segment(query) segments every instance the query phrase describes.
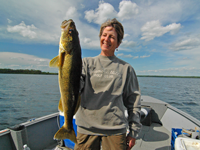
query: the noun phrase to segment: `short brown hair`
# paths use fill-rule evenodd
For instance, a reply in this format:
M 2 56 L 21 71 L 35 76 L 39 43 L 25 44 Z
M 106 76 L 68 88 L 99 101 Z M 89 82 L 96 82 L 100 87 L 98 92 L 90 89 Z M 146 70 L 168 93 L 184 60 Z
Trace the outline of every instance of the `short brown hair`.
M 110 26 L 114 27 L 116 32 L 117 32 L 117 40 L 118 44 L 121 44 L 122 40 L 124 36 L 124 30 L 122 24 L 115 18 L 111 20 L 110 19 L 105 22 L 101 25 L 100 30 L 99 36 L 100 38 L 102 34 L 105 27 Z

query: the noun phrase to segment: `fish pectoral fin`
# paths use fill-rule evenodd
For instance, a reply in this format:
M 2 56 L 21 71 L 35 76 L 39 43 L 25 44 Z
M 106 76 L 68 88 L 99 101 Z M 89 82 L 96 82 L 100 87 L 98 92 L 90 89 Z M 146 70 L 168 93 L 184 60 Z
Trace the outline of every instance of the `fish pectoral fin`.
M 63 111 L 62 101 L 60 97 L 59 106 L 58 104 L 58 108 L 62 113 Z
M 62 127 L 56 132 L 55 136 L 54 134 L 54 139 L 60 140 L 69 139 L 75 143 L 77 143 L 76 136 L 74 130 L 72 130 L 68 131 L 66 128 Z
M 59 56 L 54 57 L 50 62 L 49 65 L 51 67 L 58 67 L 59 65 Z

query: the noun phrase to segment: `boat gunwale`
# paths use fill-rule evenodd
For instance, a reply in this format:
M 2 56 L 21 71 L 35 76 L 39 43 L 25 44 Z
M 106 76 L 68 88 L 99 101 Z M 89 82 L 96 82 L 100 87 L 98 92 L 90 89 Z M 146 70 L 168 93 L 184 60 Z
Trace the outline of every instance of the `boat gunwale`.
M 184 117 L 193 123 L 200 127 L 200 121 L 191 115 L 173 106 L 167 103 L 167 108 L 175 112 Z
M 24 125 L 26 127 L 30 126 L 37 123 L 48 120 L 49 119 L 51 119 L 55 117 L 59 116 L 59 112 L 55 112 L 57 113 L 54 113 L 47 115 L 37 118 L 33 119 L 30 119 L 30 121 L 28 121 L 18 124 L 20 125 Z M 11 132 L 9 128 L 4 128 L 6 129 L 0 130 L 0 136 L 3 136 L 9 134 Z
M 0 130 L 0 137 L 5 135 L 11 132 L 10 131 L 9 129 L 2 129 L 4 130 Z
M 31 120 L 26 122 L 21 123 L 20 125 L 22 125 L 26 126 L 26 127 L 34 124 L 40 122 L 45 121 L 49 119 L 51 119 L 55 117 L 59 116 L 59 112 L 55 112 L 57 113 L 54 113 L 47 115 L 37 118 Z

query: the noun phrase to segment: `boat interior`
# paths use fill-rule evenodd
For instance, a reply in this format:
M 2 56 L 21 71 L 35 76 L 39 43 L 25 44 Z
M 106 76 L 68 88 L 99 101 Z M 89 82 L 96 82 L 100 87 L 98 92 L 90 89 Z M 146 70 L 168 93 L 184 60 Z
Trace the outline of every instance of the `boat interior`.
M 171 139 L 172 133 L 172 128 L 175 129 L 183 129 L 181 128 L 189 129 L 193 129 L 200 126 L 200 122 L 196 119 L 180 110 L 170 105 L 169 104 L 154 98 L 147 96 L 142 96 L 142 107 L 150 107 L 151 111 L 144 122 L 142 122 L 143 126 L 141 131 L 138 137 L 137 136 L 136 145 L 131 149 L 134 150 L 169 150 L 173 149 L 173 145 L 171 148 L 171 143 L 172 137 Z
M 149 112 L 142 121 L 143 126 L 136 141 L 136 145 L 131 150 L 171 150 L 171 132 L 172 128 L 178 128 L 193 129 L 196 127 L 200 127 L 200 121 L 187 114 L 180 110 L 164 102 L 149 96 L 142 96 L 142 108 L 147 108 Z M 11 150 L 20 149 L 25 143 L 29 146 L 31 150 L 56 150 L 56 146 L 58 145 L 57 141 L 53 140 L 53 135 L 57 132 L 58 128 L 58 119 L 59 113 L 55 113 L 39 118 L 21 124 L 19 125 L 25 127 L 16 131 L 12 129 L 7 129 L 0 131 L 0 149 Z

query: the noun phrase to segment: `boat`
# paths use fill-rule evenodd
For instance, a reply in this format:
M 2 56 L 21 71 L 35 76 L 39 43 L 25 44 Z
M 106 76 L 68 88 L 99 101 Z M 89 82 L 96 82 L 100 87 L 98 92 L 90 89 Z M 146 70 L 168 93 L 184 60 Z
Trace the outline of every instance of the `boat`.
M 141 96 L 142 109 L 146 111 L 144 111 L 145 116 L 142 121 L 141 121 L 143 125 L 138 137 L 137 138 L 136 143 L 132 150 L 169 150 L 174 149 L 174 143 L 173 134 L 175 134 L 175 139 L 178 134 L 177 131 L 184 129 L 191 129 L 200 128 L 200 121 L 188 114 L 174 107 L 167 103 L 152 97 L 143 95 L 145 96 Z M 14 127 L 8 128 L 0 131 L 0 150 L 22 150 L 23 145 L 27 144 L 31 150 L 56 150 L 60 144 L 62 147 L 63 141 L 57 141 L 53 139 L 54 134 L 56 133 L 59 128 L 58 124 L 59 120 L 60 113 L 57 112 L 52 114 L 38 118 L 30 120 Z M 73 149 L 71 148 L 64 148 L 67 149 Z

